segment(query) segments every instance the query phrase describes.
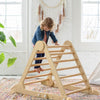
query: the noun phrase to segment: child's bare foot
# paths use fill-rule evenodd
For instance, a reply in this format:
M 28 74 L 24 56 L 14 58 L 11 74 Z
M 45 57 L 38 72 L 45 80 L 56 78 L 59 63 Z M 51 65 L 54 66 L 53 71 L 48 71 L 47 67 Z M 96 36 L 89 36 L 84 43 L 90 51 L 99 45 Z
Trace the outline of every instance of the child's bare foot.
M 41 67 L 39 68 L 34 69 L 34 71 L 40 73 L 40 71 L 44 71 L 44 69 L 42 69 Z
M 40 67 L 40 71 L 44 71 L 45 70 Z

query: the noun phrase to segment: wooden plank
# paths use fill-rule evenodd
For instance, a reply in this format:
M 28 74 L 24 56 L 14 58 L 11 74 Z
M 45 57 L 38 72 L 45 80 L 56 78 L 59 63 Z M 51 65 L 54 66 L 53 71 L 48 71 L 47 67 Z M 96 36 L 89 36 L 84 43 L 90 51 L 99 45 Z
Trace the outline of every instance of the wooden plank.
M 53 74 L 51 73 L 47 74 L 45 74 L 33 76 L 27 76 L 25 79 L 35 78 L 40 77 L 51 75 Z
M 66 94 L 67 95 L 68 95 L 79 92 L 90 89 L 88 88 L 85 88 L 81 89 L 75 90 Z
M 37 80 L 30 82 L 24 83 L 24 85 L 27 85 L 40 82 L 49 80 L 47 79 L 43 79 L 41 80 Z
M 83 74 L 81 73 L 77 73 L 79 74 L 75 74 L 66 76 L 61 76 L 60 79 L 65 78 L 78 76 Z
M 61 95 L 60 96 L 55 93 L 54 94 L 45 92 L 34 91 L 33 89 L 33 91 L 24 89 L 17 89 L 19 88 L 15 89 L 17 93 L 18 93 L 26 95 L 34 96 L 38 98 L 43 98 L 43 100 L 45 99 L 56 100 L 72 100 L 71 97 L 69 97 Z
M 82 81 L 75 82 L 68 84 L 62 86 L 66 87 L 72 85 L 73 85 L 85 82 L 84 80 L 80 80 Z

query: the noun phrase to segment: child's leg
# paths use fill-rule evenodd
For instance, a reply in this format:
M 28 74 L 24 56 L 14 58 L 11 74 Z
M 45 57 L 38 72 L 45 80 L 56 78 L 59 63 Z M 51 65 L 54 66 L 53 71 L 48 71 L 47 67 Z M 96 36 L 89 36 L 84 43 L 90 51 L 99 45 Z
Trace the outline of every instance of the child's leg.
M 35 58 L 40 57 L 44 57 L 44 53 L 40 54 L 37 54 L 37 57 Z M 41 63 L 43 61 L 41 60 L 35 60 L 35 64 Z M 33 68 L 40 68 L 40 66 L 36 66 Z

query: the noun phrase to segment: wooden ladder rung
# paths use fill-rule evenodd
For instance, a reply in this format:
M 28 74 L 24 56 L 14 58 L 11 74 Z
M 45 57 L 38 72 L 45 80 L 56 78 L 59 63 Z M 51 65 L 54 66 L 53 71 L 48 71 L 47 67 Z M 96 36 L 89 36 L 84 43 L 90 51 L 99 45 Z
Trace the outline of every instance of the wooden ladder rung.
M 39 63 L 37 64 L 33 64 L 30 66 L 38 66 L 45 65 L 49 65 L 49 63 Z
M 66 94 L 67 95 L 68 95 L 79 92 L 90 89 L 88 88 L 85 88 L 81 89 L 75 90 Z
M 69 54 L 73 54 L 73 52 L 60 52 L 58 53 L 50 53 L 50 55 L 60 55 Z
M 78 66 L 75 66 L 71 67 L 63 68 L 55 69 L 58 71 L 66 70 L 70 69 L 79 68 Z
M 55 63 L 67 62 L 71 61 L 75 61 L 77 59 L 71 59 L 67 60 L 60 60 L 52 61 Z
M 29 76 L 24 79 L 26 79 L 35 78 L 45 76 L 52 75 L 52 73 L 48 73 L 48 74 L 39 75 L 33 76 Z
M 39 60 L 46 59 L 46 57 L 38 57 L 36 58 L 32 59 L 34 60 Z M 54 56 L 56 57 L 50 57 L 53 58 L 57 58 L 59 56 Z
M 60 50 L 51 50 L 48 52 L 63 52 Z
M 72 59 L 68 60 L 60 60 L 52 61 L 55 63 L 67 62 L 71 61 L 75 61 L 77 59 Z M 33 64 L 30 66 L 38 66 L 45 65 L 49 65 L 49 63 L 39 63 L 37 64 Z
M 68 84 L 64 85 L 64 87 L 71 85 L 73 85 L 85 82 L 84 80 L 80 80 L 82 81 L 75 82 Z
M 81 75 L 83 74 L 80 73 L 71 75 L 65 76 L 58 77 L 61 78 L 59 79 L 65 78 L 77 76 Z
M 35 70 L 30 70 L 32 71 L 28 71 L 28 73 L 32 73 L 37 71 Z M 44 69 L 44 71 L 47 71 L 52 69 L 50 68 L 46 68 L 48 69 Z
M 61 45 L 63 46 L 59 45 L 56 45 L 52 46 L 46 46 L 49 48 L 55 48 L 66 47 L 71 47 L 68 45 Z
M 78 66 L 74 66 L 72 67 L 63 68 L 55 69 L 58 71 L 71 69 L 78 68 Z M 32 71 L 28 71 L 28 73 L 32 73 L 37 71 L 34 70 L 30 70 Z M 52 69 L 50 68 L 46 68 L 48 69 L 44 69 L 44 71 L 47 71 Z
M 47 79 L 41 79 L 43 80 L 38 80 L 30 82 L 24 83 L 24 85 L 27 85 L 40 82 L 49 80 Z

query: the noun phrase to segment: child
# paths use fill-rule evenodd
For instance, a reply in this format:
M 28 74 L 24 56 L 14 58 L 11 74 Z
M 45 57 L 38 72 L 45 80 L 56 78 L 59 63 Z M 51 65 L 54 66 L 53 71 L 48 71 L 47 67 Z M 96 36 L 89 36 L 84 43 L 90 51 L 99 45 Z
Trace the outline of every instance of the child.
M 33 46 L 34 48 L 35 43 L 40 40 L 43 41 L 45 41 L 46 45 L 47 44 L 49 37 L 49 35 L 55 44 L 56 45 L 58 45 L 58 42 L 53 32 L 52 33 L 52 29 L 54 25 L 53 19 L 49 17 L 48 17 L 46 18 L 45 18 L 39 26 L 38 26 L 36 31 L 32 40 Z M 41 73 L 39 72 L 44 70 L 39 66 L 35 66 L 34 69 L 36 72 Z M 40 53 L 42 54 L 37 54 L 37 57 L 44 57 L 44 53 Z M 43 61 L 41 60 L 35 60 L 35 64 L 40 63 Z

